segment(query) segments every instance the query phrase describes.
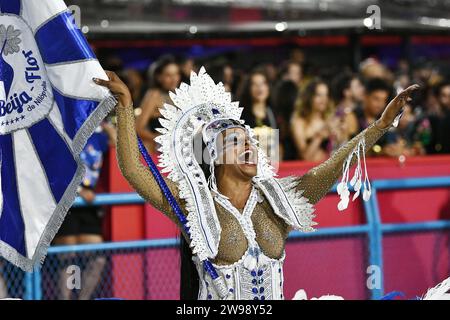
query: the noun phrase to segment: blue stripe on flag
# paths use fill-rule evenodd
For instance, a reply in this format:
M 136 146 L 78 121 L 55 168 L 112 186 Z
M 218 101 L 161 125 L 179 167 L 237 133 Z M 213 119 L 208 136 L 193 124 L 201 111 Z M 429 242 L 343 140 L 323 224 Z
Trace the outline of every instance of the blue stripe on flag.
M 19 0 L 0 0 L 0 11 L 3 13 L 9 13 L 18 15 L 20 14 L 21 6 L 21 1 Z
M 13 247 L 22 255 L 26 256 L 25 241 L 24 235 L 25 231 L 25 228 L 21 213 L 16 177 L 16 170 L 14 162 L 14 155 L 13 144 L 11 135 L 0 135 L 1 169 L 1 190 L 3 197 L 3 209 L 1 213 L 0 224 L 0 239 Z
M 80 128 L 92 112 L 96 109 L 100 102 L 89 100 L 81 100 L 68 97 L 63 95 L 56 90 L 53 90 L 54 98 L 58 106 L 61 115 L 65 130 L 69 137 L 73 139 Z
M 52 19 L 39 28 L 35 36 L 36 40 L 44 62 L 50 64 L 95 58 L 95 56 L 82 33 L 76 25 L 72 16 L 67 12 L 63 12 Z
M 65 142 L 47 118 L 46 118 L 32 126 L 29 130 L 30 134 L 38 155 L 43 166 L 52 192 L 57 202 L 60 201 L 66 189 L 72 180 L 77 169 L 77 164 Z

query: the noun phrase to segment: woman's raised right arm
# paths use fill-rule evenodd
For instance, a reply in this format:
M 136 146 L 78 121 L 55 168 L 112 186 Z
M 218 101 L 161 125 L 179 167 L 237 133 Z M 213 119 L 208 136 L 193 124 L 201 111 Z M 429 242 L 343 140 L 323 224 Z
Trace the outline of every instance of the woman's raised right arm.
M 178 224 L 178 220 L 148 167 L 141 163 L 137 140 L 137 136 L 135 128 L 135 121 L 131 98 L 127 86 L 113 73 L 107 72 L 110 81 L 98 79 L 93 79 L 97 84 L 102 85 L 110 89 L 113 94 L 118 98 L 119 102 L 116 107 L 117 121 L 117 157 L 120 169 L 123 175 L 130 184 L 136 191 L 140 195 L 153 206 L 169 217 L 173 221 Z M 178 190 L 176 186 L 172 181 L 165 179 L 168 186 L 172 193 L 179 203 Z

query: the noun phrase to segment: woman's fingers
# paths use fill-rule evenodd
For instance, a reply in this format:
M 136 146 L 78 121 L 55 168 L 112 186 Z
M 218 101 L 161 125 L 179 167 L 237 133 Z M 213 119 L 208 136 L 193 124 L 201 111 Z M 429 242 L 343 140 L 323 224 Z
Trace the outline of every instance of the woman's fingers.
M 106 70 L 105 71 L 105 72 L 110 80 L 112 81 L 116 81 L 118 78 L 118 77 L 115 72 L 110 71 Z
M 412 92 L 420 88 L 420 86 L 416 84 L 414 84 L 405 89 L 397 95 L 394 99 L 394 105 L 396 105 L 399 107 L 403 107 L 404 104 L 411 101 L 412 100 L 410 96 Z
M 117 78 L 113 73 L 109 74 L 107 73 L 110 80 L 105 80 L 97 78 L 93 78 L 93 81 L 97 84 L 105 87 L 109 89 L 112 93 L 116 95 L 123 94 L 121 87 L 121 83 L 117 81 Z
M 416 84 L 414 84 L 405 89 L 405 91 L 411 92 L 420 88 L 420 85 Z
M 412 92 L 420 88 L 421 87 L 417 84 L 414 84 L 403 90 L 399 95 L 400 96 L 408 99 Z
M 93 78 L 93 81 L 97 84 L 105 87 L 109 89 L 112 94 L 116 97 L 121 105 L 128 106 L 132 104 L 131 96 L 127 87 L 115 73 L 110 71 L 105 71 L 109 79 L 110 80 L 105 80 L 97 78 Z
M 93 80 L 96 84 L 104 86 L 109 88 L 114 87 L 114 83 L 116 83 L 118 78 L 116 74 L 115 73 L 111 71 L 105 70 L 106 75 L 107 75 L 109 80 L 105 80 L 97 78 L 93 78 Z
M 101 79 L 97 78 L 93 78 L 92 80 L 97 84 L 105 87 L 110 88 L 111 84 L 111 81 Z

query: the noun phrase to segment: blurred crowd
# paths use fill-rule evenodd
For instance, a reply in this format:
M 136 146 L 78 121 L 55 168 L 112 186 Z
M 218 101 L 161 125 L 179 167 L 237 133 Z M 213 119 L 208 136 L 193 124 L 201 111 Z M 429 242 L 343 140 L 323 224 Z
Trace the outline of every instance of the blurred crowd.
M 321 70 L 307 71 L 307 58 L 301 49 L 293 49 L 287 60 L 280 63 L 264 63 L 247 70 L 226 61 L 212 66 L 204 65 L 216 82 L 220 81 L 244 109 L 243 116 L 247 124 L 254 128 L 257 137 L 276 137 L 276 147 L 282 160 L 322 161 L 328 158 L 330 154 L 377 119 L 388 103 L 397 93 L 415 82 L 422 87 L 406 107 L 397 128 L 389 131 L 370 151 L 370 155 L 396 157 L 443 153 L 450 153 L 450 82 L 442 72 L 430 63 L 412 66 L 405 60 L 400 60 L 395 69 L 389 68 L 374 58 L 369 58 L 360 63 L 358 71 L 344 66 L 332 75 L 321 76 Z M 152 63 L 146 73 L 128 68 L 122 68 L 121 60 L 114 58 L 112 66 L 126 82 L 133 96 L 135 107 L 137 131 L 151 153 L 156 153 L 158 148 L 153 139 L 158 135 L 160 108 L 164 103 L 172 103 L 167 91 L 173 91 L 182 82 L 188 83 L 191 70 L 198 71 L 197 62 L 191 58 L 177 58 L 167 55 Z M 266 143 L 270 144 L 271 139 L 265 139 Z M 106 68 L 112 64 L 108 60 Z

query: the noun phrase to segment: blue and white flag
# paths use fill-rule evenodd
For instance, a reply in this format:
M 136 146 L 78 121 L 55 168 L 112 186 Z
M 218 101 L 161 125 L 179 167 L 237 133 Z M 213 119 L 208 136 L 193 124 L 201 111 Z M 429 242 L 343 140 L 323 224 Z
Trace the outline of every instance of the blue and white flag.
M 80 160 L 80 154 L 89 138 L 101 121 L 117 103 L 107 90 L 93 83 L 92 77 L 108 79 L 63 1 L 59 0 L 0 0 L 0 222 L 0 255 L 12 263 L 28 271 L 44 259 L 47 249 L 75 198 L 77 189 L 84 175 L 84 167 Z

